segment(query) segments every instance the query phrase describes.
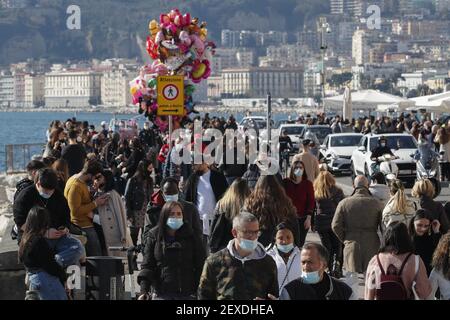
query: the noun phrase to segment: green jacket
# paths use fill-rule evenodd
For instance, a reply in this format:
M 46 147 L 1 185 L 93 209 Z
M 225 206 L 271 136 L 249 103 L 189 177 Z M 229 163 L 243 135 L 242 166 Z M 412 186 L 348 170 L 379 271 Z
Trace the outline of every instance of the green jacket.
M 257 297 L 267 299 L 268 293 L 278 297 L 278 291 L 277 268 L 273 259 L 267 255 L 263 246 L 259 244 L 255 251 L 249 256 L 245 258 L 238 257 L 234 249 L 234 239 L 229 242 L 227 247 L 209 256 L 205 262 L 200 280 L 198 295 L 198 300 L 252 300 Z

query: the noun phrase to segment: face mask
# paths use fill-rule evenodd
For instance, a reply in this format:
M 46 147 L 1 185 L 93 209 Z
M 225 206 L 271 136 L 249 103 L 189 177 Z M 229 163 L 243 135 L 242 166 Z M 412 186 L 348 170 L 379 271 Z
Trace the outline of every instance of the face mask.
M 296 170 L 295 168 L 294 175 L 297 177 L 302 177 L 303 173 L 303 170 L 299 168 L 297 168 Z
M 183 224 L 183 219 L 181 218 L 168 218 L 167 223 L 166 223 L 168 227 L 174 230 L 178 230 Z
M 45 199 L 49 199 L 52 195 L 53 193 L 52 194 L 48 194 L 44 192 L 40 191 L 39 190 L 38 188 L 39 194 L 40 196 Z
M 301 277 L 304 283 L 309 284 L 315 284 L 319 282 L 320 280 L 319 272 L 318 271 L 312 272 L 304 272 L 302 271 Z
M 239 246 L 242 250 L 250 252 L 254 251 L 256 249 L 258 242 L 259 241 L 255 240 L 241 239 L 239 243 Z
M 386 145 L 386 143 L 381 143 L 381 147 L 385 147 Z
M 293 243 L 289 243 L 291 244 L 285 245 L 277 244 L 277 246 L 278 250 L 284 253 L 287 253 L 291 251 L 294 247 Z
M 178 201 L 179 197 L 178 199 L 178 194 L 173 194 L 175 195 L 164 195 L 164 198 L 166 202 L 174 201 Z

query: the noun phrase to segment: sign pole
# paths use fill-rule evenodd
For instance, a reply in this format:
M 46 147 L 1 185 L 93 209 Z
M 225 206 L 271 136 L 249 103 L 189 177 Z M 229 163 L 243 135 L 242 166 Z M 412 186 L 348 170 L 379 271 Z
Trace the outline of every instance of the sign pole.
M 267 127 L 266 125 L 267 131 L 267 136 L 268 150 L 268 154 L 272 153 L 271 152 L 271 123 L 272 113 L 271 96 L 270 92 L 268 92 L 267 97 Z
M 173 129 L 172 125 L 173 121 L 172 123 L 172 117 L 174 116 L 170 115 L 168 116 L 169 120 L 169 157 L 170 157 L 172 149 L 172 133 Z

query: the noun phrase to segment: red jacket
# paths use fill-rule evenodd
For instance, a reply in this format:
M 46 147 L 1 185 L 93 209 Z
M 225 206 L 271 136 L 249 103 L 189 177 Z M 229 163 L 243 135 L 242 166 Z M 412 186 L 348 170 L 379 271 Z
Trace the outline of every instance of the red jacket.
M 303 180 L 298 184 L 296 184 L 289 179 L 284 179 L 283 182 L 286 193 L 293 203 L 296 208 L 298 217 L 303 217 L 307 215 L 312 215 L 315 206 L 315 202 L 313 184 L 308 180 Z

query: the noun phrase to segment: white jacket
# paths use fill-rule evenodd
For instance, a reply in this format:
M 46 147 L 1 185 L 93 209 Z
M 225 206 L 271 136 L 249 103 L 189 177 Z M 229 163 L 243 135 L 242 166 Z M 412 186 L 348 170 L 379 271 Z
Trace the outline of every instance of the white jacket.
M 276 246 L 274 246 L 266 252 L 267 254 L 273 258 L 277 266 L 278 278 L 279 293 L 280 295 L 285 285 L 301 276 L 301 267 L 300 250 L 296 245 L 289 257 L 287 264 L 285 263 L 278 250 Z
M 407 207 L 406 214 L 402 214 L 394 210 L 394 196 L 388 202 L 385 207 L 382 214 L 382 224 L 381 224 L 383 232 L 387 227 L 390 224 L 394 222 L 399 221 L 405 223 L 408 227 L 410 221 L 414 216 L 416 211 L 418 208 L 416 204 L 412 201 L 408 199 L 407 202 Z

